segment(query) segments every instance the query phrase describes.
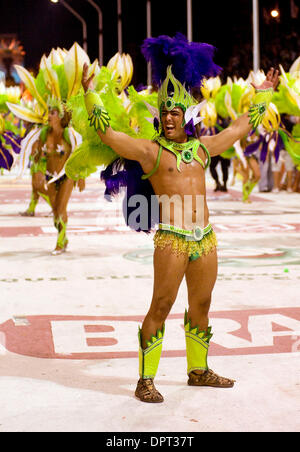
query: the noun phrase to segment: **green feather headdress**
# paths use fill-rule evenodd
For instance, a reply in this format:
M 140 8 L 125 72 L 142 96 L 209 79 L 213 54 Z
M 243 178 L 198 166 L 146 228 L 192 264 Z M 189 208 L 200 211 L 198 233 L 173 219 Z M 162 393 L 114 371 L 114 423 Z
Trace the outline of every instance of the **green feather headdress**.
M 48 110 L 54 110 L 56 109 L 59 113 L 59 117 L 62 118 L 64 117 L 64 104 L 60 99 L 56 98 L 53 96 L 52 96 L 48 98 L 47 101 Z
M 158 103 L 161 116 L 162 109 L 165 108 L 170 111 L 176 107 L 180 107 L 185 112 L 189 107 L 198 103 L 187 91 L 183 85 L 176 79 L 172 73 L 172 69 L 170 65 L 167 69 L 167 75 L 158 92 Z
M 281 73 L 280 82 L 278 89 L 274 94 L 273 101 L 277 106 L 280 113 L 283 113 L 296 116 L 300 116 L 300 74 L 299 70 L 300 60 L 300 56 L 294 63 L 290 69 L 289 73 L 286 73 L 281 65 L 280 66 Z

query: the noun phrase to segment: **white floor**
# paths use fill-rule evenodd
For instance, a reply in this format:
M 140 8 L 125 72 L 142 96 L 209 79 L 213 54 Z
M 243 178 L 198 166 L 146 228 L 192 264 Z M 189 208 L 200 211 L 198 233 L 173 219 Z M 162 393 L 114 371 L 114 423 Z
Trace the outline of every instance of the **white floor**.
M 219 238 L 219 274 L 213 296 L 211 318 L 214 334 L 210 351 L 209 366 L 220 374 L 237 380 L 233 389 L 192 388 L 187 386 L 184 333 L 182 329 L 183 315 L 186 304 L 186 286 L 182 285 L 175 306 L 167 322 L 163 355 L 155 383 L 165 398 L 164 404 L 144 404 L 134 398 L 134 391 L 138 376 L 137 329 L 148 308 L 152 293 L 152 236 L 129 232 L 123 225 L 118 202 L 112 205 L 103 200 L 103 186 L 94 179 L 90 179 L 85 194 L 75 193 L 70 202 L 69 239 L 70 243 L 68 253 L 55 257 L 49 255 L 55 244 L 55 233 L 47 204 L 41 201 L 35 218 L 25 218 L 17 215 L 26 207 L 30 192 L 29 180 L 15 184 L 9 177 L 0 177 L 0 395 L 1 399 L 0 432 L 62 431 L 75 432 L 127 432 L 280 431 L 300 431 L 300 232 L 299 194 L 254 193 L 254 202 L 245 206 L 236 196 L 240 189 L 238 185 L 228 194 L 214 195 L 212 181 L 208 180 L 211 220 Z

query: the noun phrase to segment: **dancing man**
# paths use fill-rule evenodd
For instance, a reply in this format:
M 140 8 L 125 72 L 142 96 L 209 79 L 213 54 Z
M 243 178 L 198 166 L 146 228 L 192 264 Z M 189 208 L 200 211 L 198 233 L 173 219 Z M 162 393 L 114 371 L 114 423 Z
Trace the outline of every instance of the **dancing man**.
M 89 89 L 93 78 L 87 76 L 87 66 L 84 67 L 82 83 L 85 91 L 85 102 L 91 125 L 95 125 L 99 138 L 122 158 L 139 162 L 144 173 L 143 179 L 148 178 L 156 196 L 169 199 L 176 195 L 181 200 L 179 212 L 177 204 L 168 216 L 161 205 L 159 228 L 154 237 L 154 285 L 152 301 L 139 333 L 139 371 L 140 375 L 135 394 L 142 402 L 163 402 L 163 397 L 155 387 L 154 382 L 161 354 L 166 319 L 175 301 L 182 279 L 186 278 L 188 293 L 188 308 L 184 319 L 186 343 L 188 384 L 192 386 L 210 386 L 226 388 L 234 386 L 234 380 L 217 375 L 208 367 L 207 358 L 209 343 L 212 335 L 208 317 L 211 304 L 211 298 L 217 275 L 217 263 L 216 238 L 209 221 L 209 213 L 206 201 L 205 170 L 209 165 L 211 157 L 220 155 L 260 123 L 278 80 L 278 71 L 271 69 L 262 85 L 256 87 L 257 93 L 249 113 L 242 115 L 226 129 L 217 135 L 198 138 L 195 126 L 198 121 L 196 115 L 199 110 L 188 90 L 199 84 L 204 76 L 215 76 L 219 69 L 212 61 L 213 48 L 207 44 L 190 43 L 178 34 L 175 38 L 163 37 L 146 39 L 142 48 L 144 55 L 152 63 L 153 79 L 160 87 L 158 95 L 158 134 L 154 140 L 136 139 L 112 129 L 109 124 L 109 116 L 99 95 Z M 186 221 L 187 210 L 192 219 Z M 200 76 L 198 71 L 202 63 L 203 67 Z M 158 55 L 163 55 L 158 65 Z M 196 71 L 199 77 L 195 80 Z

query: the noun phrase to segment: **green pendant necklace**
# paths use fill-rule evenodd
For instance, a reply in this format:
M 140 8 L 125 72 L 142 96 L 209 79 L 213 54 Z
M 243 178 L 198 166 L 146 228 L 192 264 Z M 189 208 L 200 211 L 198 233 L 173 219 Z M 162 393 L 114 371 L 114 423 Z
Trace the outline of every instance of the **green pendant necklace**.
M 199 140 L 194 138 L 190 138 L 188 142 L 182 143 L 177 143 L 164 137 L 157 137 L 155 141 L 156 141 L 164 148 L 168 150 L 173 153 L 176 157 L 177 161 L 177 169 L 180 173 L 180 165 L 181 161 L 188 164 L 195 160 L 205 169 L 210 165 L 211 159 L 210 155 L 206 147 Z M 198 150 L 200 146 L 206 152 L 207 158 L 206 165 L 198 155 Z

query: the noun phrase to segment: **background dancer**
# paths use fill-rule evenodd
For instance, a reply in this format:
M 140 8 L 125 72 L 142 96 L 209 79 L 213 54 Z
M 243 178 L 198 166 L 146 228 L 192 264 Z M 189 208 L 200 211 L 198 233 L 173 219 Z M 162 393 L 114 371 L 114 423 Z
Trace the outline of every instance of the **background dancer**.
M 67 206 L 75 184 L 73 180 L 68 178 L 63 171 L 66 163 L 72 152 L 72 148 L 67 129 L 71 118 L 70 114 L 67 112 L 60 113 L 58 108 L 49 109 L 48 123 L 49 127 L 46 131 L 33 146 L 33 165 L 36 165 L 36 170 L 34 174 L 34 185 L 36 192 L 46 200 L 52 209 L 54 220 L 54 224 L 58 232 L 56 248 L 51 255 L 56 255 L 60 254 L 66 250 L 68 243 L 66 232 L 68 219 L 67 210 Z M 78 183 L 79 190 L 82 191 L 85 186 L 85 181 L 81 179 Z
M 65 166 L 68 159 L 74 150 L 81 142 L 81 137 L 70 125 L 71 115 L 67 108 L 67 103 L 81 91 L 82 66 L 86 62 L 90 75 L 99 69 L 97 60 L 91 65 L 88 55 L 76 42 L 69 51 L 59 49 L 52 49 L 49 56 L 44 55 L 41 60 L 38 76 L 35 78 L 23 67 L 16 65 L 16 70 L 20 78 L 33 97 L 33 104 L 7 102 L 7 107 L 18 117 L 35 125 L 22 141 L 19 165 L 19 175 L 21 176 L 31 160 L 33 177 L 32 210 L 33 213 L 39 195 L 45 199 L 51 208 L 54 216 L 54 224 L 58 232 L 56 247 L 52 254 L 57 255 L 65 251 L 68 244 L 66 233 L 67 227 L 67 206 L 75 183 L 65 173 Z M 78 185 L 80 192 L 85 188 L 84 180 L 79 180 Z

